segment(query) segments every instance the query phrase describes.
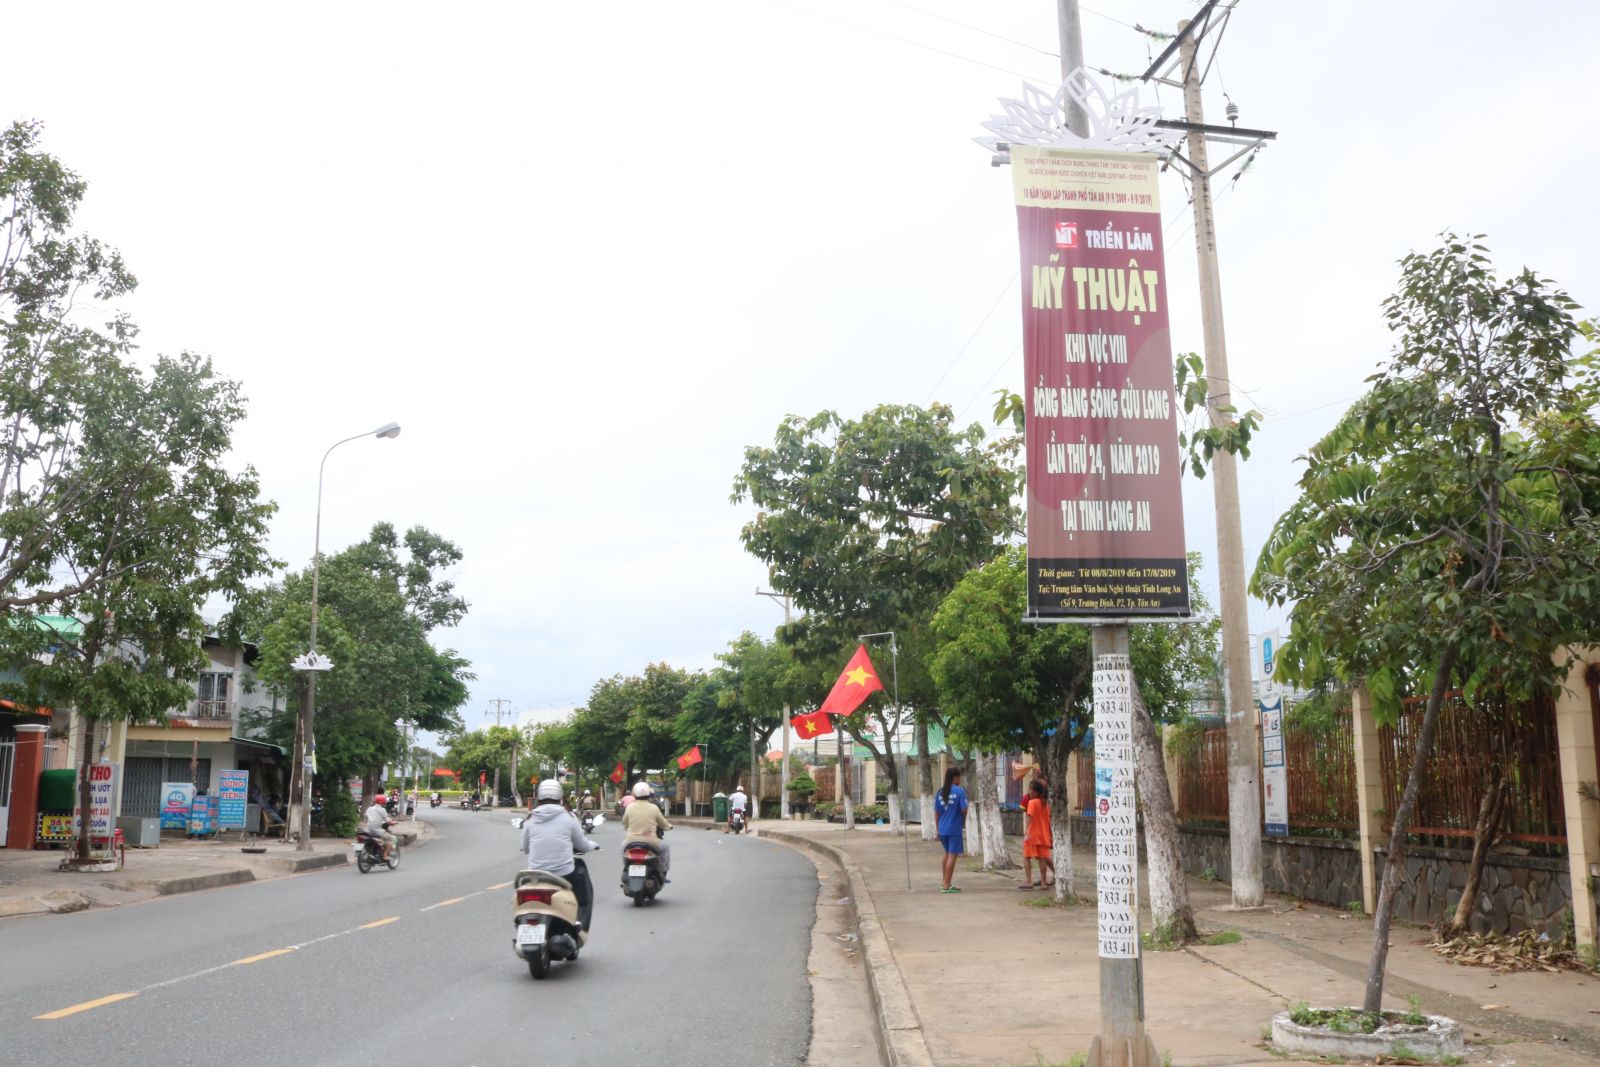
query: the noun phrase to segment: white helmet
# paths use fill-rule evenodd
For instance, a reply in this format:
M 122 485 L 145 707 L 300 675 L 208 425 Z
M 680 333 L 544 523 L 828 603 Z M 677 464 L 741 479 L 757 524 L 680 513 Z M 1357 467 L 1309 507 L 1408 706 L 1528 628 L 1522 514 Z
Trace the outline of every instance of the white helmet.
M 640 782 L 636 783 L 632 790 L 633 795 L 637 798 L 646 798 L 652 795 L 652 789 L 648 781 L 641 780 Z
M 555 779 L 548 779 L 540 782 L 536 791 L 536 799 L 540 801 L 550 800 L 559 801 L 563 799 L 564 793 L 563 787 L 560 781 Z

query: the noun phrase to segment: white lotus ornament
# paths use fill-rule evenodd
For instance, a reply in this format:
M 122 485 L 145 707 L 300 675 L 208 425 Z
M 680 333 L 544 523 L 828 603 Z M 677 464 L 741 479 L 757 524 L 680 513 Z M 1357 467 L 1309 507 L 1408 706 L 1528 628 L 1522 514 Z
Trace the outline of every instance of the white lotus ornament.
M 312 650 L 293 660 L 291 665 L 295 670 L 326 672 L 331 670 L 334 665 L 332 661 L 314 650 Z
M 1159 107 L 1139 107 L 1137 84 L 1121 92 L 1108 92 L 1084 67 L 1078 67 L 1054 92 L 1025 82 L 1021 99 L 1002 98 L 1001 105 L 1006 114 L 992 116 L 981 124 L 995 136 L 974 138 L 977 144 L 997 153 L 1001 144 L 1122 151 L 1135 151 L 1165 154 L 1184 133 L 1155 126 L 1162 116 Z M 1068 101 L 1076 102 L 1088 117 L 1088 136 L 1079 137 L 1066 126 L 1066 109 Z

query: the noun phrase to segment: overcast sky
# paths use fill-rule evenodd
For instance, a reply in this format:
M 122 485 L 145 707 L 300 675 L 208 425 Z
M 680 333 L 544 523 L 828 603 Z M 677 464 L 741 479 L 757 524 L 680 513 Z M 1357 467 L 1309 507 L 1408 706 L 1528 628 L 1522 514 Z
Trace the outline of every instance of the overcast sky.
M 1009 176 L 971 142 L 1000 97 L 1059 80 L 1053 0 L 816 0 L 655 3 L 33 4 L 7 12 L 0 117 L 42 119 L 47 147 L 91 182 L 81 228 L 121 248 L 142 285 L 122 306 L 141 324 L 144 353 L 201 351 L 244 385 L 252 413 L 235 442 L 279 507 L 272 549 L 298 567 L 311 558 L 318 458 L 331 442 L 396 419 L 400 438 L 347 443 L 329 459 L 323 512 L 325 551 L 359 540 L 374 521 L 424 525 L 459 543 L 467 557 L 454 579 L 473 606 L 466 622 L 438 640 L 470 657 L 478 676 L 462 717 L 477 726 L 495 696 L 535 718 L 582 703 L 595 680 L 657 661 L 700 668 L 743 629 L 769 633 L 781 609 L 752 593 L 767 577 L 737 541 L 748 512 L 727 499 L 745 444 L 767 443 L 784 415 L 942 400 L 967 421 L 986 420 L 995 388 L 1022 388 L 1017 245 Z M 1465 1 L 1240 2 L 1205 88 L 1209 120 L 1223 122 L 1224 91 L 1240 108 L 1240 124 L 1281 132 L 1237 183 L 1219 177 L 1218 236 L 1232 378 L 1267 421 L 1241 479 L 1248 565 L 1295 492 L 1296 458 L 1333 422 L 1389 348 L 1378 308 L 1406 251 L 1430 248 L 1443 228 L 1484 233 L 1502 269 L 1532 265 L 1592 310 L 1600 305 L 1594 178 L 1598 164 L 1593 58 L 1600 4 Z M 1082 9 L 1088 65 L 1137 74 L 1160 47 L 1129 24 L 1171 31 L 1199 0 L 1098 0 Z M 1200 348 L 1192 230 L 1178 178 L 1163 186 L 1174 348 Z M 1188 546 L 1215 557 L 1211 483 L 1185 479 Z M 1177 92 L 1143 95 L 1181 118 Z M 1253 603 L 1253 633 L 1281 620 Z

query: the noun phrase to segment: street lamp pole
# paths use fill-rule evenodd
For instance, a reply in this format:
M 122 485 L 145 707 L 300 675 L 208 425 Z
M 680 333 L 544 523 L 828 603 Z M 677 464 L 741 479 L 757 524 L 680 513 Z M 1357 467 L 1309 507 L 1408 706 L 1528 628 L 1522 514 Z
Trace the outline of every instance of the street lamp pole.
M 780 769 L 780 819 L 787 820 L 790 816 L 788 786 L 789 778 L 790 724 L 791 708 L 786 701 L 783 711 L 784 718 L 782 728 L 782 759 Z M 785 639 L 787 639 L 791 620 L 792 601 L 789 595 L 756 589 L 756 594 L 782 603 L 785 616 Z M 753 807 L 759 812 L 759 795 Z
M 378 428 L 337 441 L 326 450 L 319 465 L 314 541 L 312 594 L 308 653 L 296 660 L 294 666 L 306 673 L 306 697 L 300 709 L 300 746 L 295 765 L 298 772 L 300 809 L 298 851 L 310 851 L 311 796 L 315 754 L 313 731 L 317 675 L 333 666 L 317 653 L 320 576 L 320 517 L 326 460 L 333 450 L 344 443 L 370 436 L 382 439 L 391 439 L 400 435 L 399 423 L 391 422 Z

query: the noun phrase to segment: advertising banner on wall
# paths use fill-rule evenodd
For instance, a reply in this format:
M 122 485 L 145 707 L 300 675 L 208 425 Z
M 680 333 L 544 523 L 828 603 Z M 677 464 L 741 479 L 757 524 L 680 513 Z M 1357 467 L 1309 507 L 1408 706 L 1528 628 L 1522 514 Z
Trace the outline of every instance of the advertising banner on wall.
M 1019 225 L 1024 332 L 1029 616 L 1039 620 L 1189 615 L 1189 602 L 1160 209 L 1157 156 L 1145 154 L 1012 146 L 1010 151 Z
M 160 828 L 187 830 L 191 805 L 196 793 L 196 786 L 191 782 L 164 782 L 161 787 Z

